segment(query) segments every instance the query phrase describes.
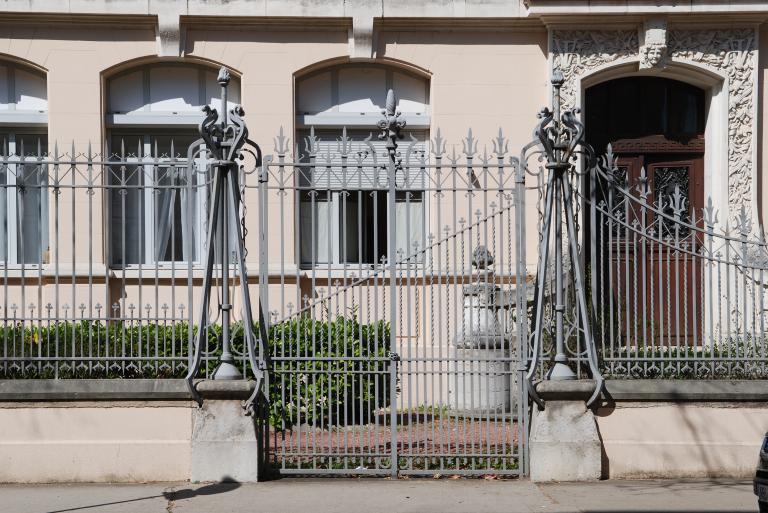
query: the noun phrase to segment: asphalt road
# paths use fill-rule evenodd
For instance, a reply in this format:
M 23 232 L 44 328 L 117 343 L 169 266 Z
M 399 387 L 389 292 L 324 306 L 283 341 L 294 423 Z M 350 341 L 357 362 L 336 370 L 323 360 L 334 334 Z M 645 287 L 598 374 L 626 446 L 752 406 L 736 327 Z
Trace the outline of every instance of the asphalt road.
M 481 513 L 554 512 L 755 512 L 757 504 L 749 481 L 714 480 L 634 481 L 605 481 L 596 483 L 550 484 L 542 485 L 523 480 L 412 479 L 392 481 L 384 479 L 329 479 L 284 479 L 258 484 L 194 484 L 184 483 L 128 484 L 14 485 L 0 485 L 0 513 L 215 513 L 248 512 L 283 513 L 393 512 L 436 513 L 475 512 Z

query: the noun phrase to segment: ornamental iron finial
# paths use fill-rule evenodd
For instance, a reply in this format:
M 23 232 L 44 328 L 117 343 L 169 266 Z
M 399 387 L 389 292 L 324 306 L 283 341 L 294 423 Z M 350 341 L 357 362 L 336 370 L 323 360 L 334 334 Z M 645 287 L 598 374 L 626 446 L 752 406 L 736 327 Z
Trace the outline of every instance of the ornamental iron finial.
M 560 107 L 561 103 L 560 90 L 564 82 L 564 76 L 561 70 L 555 69 L 550 80 L 553 87 L 552 104 L 552 110 L 546 106 L 538 114 L 540 121 L 535 131 L 536 136 L 544 150 L 548 160 L 547 168 L 564 170 L 571 165 L 571 161 L 575 156 L 578 148 L 588 157 L 588 165 L 593 161 L 593 153 L 588 145 L 584 145 L 584 126 L 578 118 L 579 108 L 569 109 L 561 113 Z
M 387 140 L 387 148 L 393 158 L 397 146 L 397 140 L 403 138 L 401 131 L 406 125 L 406 121 L 400 119 L 401 113 L 396 110 L 397 103 L 395 94 L 393 90 L 389 89 L 386 96 L 385 109 L 381 111 L 384 118 L 379 121 L 377 125 L 380 130 L 379 140 Z
M 218 110 L 206 104 L 202 109 L 205 115 L 199 126 L 199 133 L 216 160 L 234 162 L 240 157 L 240 151 L 248 139 L 248 130 L 243 118 L 245 112 L 241 105 L 235 105 L 228 110 L 227 89 L 231 79 L 230 73 L 226 67 L 221 67 L 216 80 L 221 86 L 221 107 L 223 111 L 220 116 Z M 257 146 L 257 163 L 260 163 L 261 153 Z
M 218 72 L 217 81 L 222 87 L 226 87 L 229 83 L 231 78 L 229 70 L 225 67 L 222 66 Z

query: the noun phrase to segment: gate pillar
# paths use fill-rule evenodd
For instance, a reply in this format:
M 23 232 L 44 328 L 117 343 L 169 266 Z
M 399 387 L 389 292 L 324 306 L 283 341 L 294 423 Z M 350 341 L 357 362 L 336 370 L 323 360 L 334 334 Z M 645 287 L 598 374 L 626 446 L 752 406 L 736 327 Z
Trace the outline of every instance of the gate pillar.
M 564 481 L 591 481 L 600 479 L 602 471 L 602 445 L 593 411 L 586 407 L 585 402 L 592 394 L 595 388 L 595 380 L 582 380 L 564 381 L 551 380 L 538 383 L 537 392 L 546 405 L 544 409 L 534 404 L 529 442 L 530 479 L 535 482 Z
M 256 385 L 254 381 L 202 381 L 197 384 L 197 390 L 204 399 L 201 407 L 194 409 L 192 427 L 190 476 L 193 482 L 255 482 L 263 480 L 266 476 L 267 430 L 264 418 L 256 404 L 254 414 L 249 416 L 243 415 L 243 401 L 248 399 Z

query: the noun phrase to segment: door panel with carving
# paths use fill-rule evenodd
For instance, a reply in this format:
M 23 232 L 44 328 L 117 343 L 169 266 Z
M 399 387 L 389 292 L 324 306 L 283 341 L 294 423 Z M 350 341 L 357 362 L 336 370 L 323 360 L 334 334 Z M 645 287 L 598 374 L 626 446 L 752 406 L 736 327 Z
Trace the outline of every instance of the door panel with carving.
M 690 226 L 699 223 L 703 201 L 703 169 L 701 155 L 684 155 L 624 154 L 617 159 L 619 190 L 628 190 L 628 196 L 618 191 L 613 201 L 613 217 L 619 221 L 611 237 L 611 268 L 609 274 L 614 296 L 613 317 L 617 319 L 617 335 L 628 345 L 675 345 L 688 346 L 696 343 L 702 332 L 702 286 L 703 268 L 692 256 L 700 249 L 697 234 Z

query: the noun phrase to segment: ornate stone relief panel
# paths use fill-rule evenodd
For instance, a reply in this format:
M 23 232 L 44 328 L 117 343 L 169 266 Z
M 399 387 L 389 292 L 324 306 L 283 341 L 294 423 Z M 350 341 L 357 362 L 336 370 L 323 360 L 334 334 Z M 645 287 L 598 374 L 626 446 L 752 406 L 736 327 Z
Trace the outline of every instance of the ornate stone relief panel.
M 643 33 L 639 30 L 584 30 L 554 29 L 551 34 L 551 55 L 553 68 L 561 70 L 566 78 L 562 91 L 565 108 L 575 107 L 581 79 L 601 68 L 636 60 L 641 68 L 663 68 L 672 63 L 681 62 L 715 71 L 727 78 L 725 85 L 728 105 L 728 199 L 731 219 L 743 206 L 750 212 L 754 190 L 756 134 L 754 114 L 756 98 L 755 69 L 757 61 L 757 37 L 755 28 L 702 29 L 692 30 L 667 29 L 665 23 L 652 22 L 645 24 Z

